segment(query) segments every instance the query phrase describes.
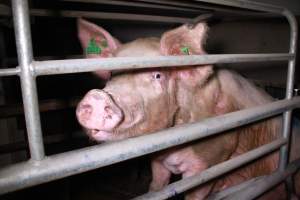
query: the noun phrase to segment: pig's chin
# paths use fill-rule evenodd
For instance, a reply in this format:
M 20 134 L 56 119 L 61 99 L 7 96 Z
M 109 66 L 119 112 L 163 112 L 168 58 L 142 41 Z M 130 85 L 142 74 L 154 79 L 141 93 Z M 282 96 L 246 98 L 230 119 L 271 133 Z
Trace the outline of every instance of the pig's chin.
M 112 140 L 111 135 L 112 137 L 112 133 L 107 131 L 95 130 L 88 130 L 89 134 L 88 134 L 91 139 L 96 141 L 99 142 Z
M 135 122 L 128 124 L 122 124 L 114 129 L 110 131 L 98 130 L 89 130 L 90 133 L 89 134 L 90 138 L 98 142 L 105 141 L 112 141 L 119 140 L 132 137 L 137 135 L 139 129 L 138 126 L 140 121 L 138 120 L 135 121 Z

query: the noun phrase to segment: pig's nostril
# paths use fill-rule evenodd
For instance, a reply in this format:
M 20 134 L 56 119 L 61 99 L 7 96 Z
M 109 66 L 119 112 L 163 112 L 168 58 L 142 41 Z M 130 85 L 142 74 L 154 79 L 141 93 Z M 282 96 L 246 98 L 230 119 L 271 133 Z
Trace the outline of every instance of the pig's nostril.
M 110 106 L 105 106 L 104 108 L 105 114 L 106 112 L 105 119 L 112 119 L 112 114 L 113 114 Z
M 105 106 L 104 109 L 106 112 L 110 112 L 111 111 L 111 107 L 109 106 Z
M 91 105 L 83 104 L 85 105 L 81 105 L 80 108 L 80 113 L 85 114 L 83 115 L 88 115 L 92 113 L 92 106 Z
M 77 116 L 79 120 L 79 121 L 83 126 L 86 125 L 87 121 L 90 120 L 91 114 L 92 116 L 93 109 L 91 105 L 87 104 L 83 104 L 79 106 L 77 110 Z
M 112 116 L 114 113 L 111 107 L 110 106 L 106 106 L 105 105 L 104 110 L 107 115 L 106 114 L 105 118 L 110 119 L 112 119 Z

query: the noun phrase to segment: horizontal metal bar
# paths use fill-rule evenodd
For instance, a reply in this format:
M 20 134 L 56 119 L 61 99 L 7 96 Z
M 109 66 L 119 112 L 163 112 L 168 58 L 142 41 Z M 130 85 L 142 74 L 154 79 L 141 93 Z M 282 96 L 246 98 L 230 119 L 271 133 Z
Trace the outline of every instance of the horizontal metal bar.
M 0 77 L 5 76 L 19 75 L 20 71 L 20 68 L 18 67 L 14 68 L 7 68 L 5 69 L 1 68 L 0 71 Z
M 31 9 L 29 14 L 33 16 L 66 17 L 79 17 L 79 16 L 83 17 L 101 19 L 108 19 L 142 21 L 149 21 L 171 23 L 192 23 L 196 21 L 192 18 L 187 18 L 177 17 L 167 16 L 169 17 L 163 16 L 155 16 L 152 21 L 152 15 L 139 15 L 140 16 L 147 16 L 142 18 L 135 18 L 137 15 L 121 13 L 121 15 L 118 13 L 98 12 L 78 11 L 58 10 L 36 9 Z M 195 7 L 189 6 L 189 8 L 178 7 L 172 6 L 176 9 L 191 9 L 197 10 L 198 14 L 204 14 L 218 12 L 234 15 L 241 17 L 241 16 L 260 17 L 273 17 L 275 16 L 270 14 L 251 11 L 228 9 L 220 7 L 212 6 L 208 6 L 195 4 L 194 3 Z M 11 12 L 10 8 L 6 6 L 2 8 L 0 4 L 0 16 L 11 16 Z M 152 2 L 147 5 L 155 7 L 156 6 L 160 7 L 164 5 L 158 4 L 156 5 Z M 168 3 L 167 5 L 168 7 L 172 4 Z M 176 19 L 180 19 L 179 21 Z M 185 3 L 182 4 L 185 5 Z M 80 1 L 82 0 L 77 0 Z M 93 1 L 95 0 L 90 0 Z
M 270 175 L 266 176 L 263 176 L 255 178 L 241 184 L 237 185 L 215 194 L 211 195 L 208 199 L 209 200 L 239 200 L 241 199 L 246 200 L 250 200 L 254 199 L 258 197 L 273 187 L 277 186 L 280 183 L 289 176 L 296 172 L 300 167 L 300 159 L 299 159 L 290 163 L 284 171 L 278 170 Z
M 77 11 L 67 10 L 57 10 L 35 9 L 30 9 L 30 14 L 34 16 L 41 16 L 62 17 L 72 17 L 76 18 L 80 17 L 93 18 L 100 19 L 119 20 L 140 21 L 156 22 L 163 23 L 191 23 L 193 22 L 193 18 L 176 17 L 147 15 L 135 14 L 120 13 L 104 12 Z
M 270 143 L 257 148 L 239 156 L 233 158 L 229 160 L 209 168 L 196 175 L 186 178 L 168 185 L 161 190 L 156 192 L 150 192 L 141 196 L 133 199 L 136 200 L 160 200 L 169 198 L 193 188 L 209 181 L 215 178 L 241 166 L 267 154 L 277 149 L 287 142 L 287 140 L 283 138 L 274 141 Z
M 294 58 L 293 54 L 275 53 L 277 54 L 237 54 L 203 55 L 173 56 L 140 57 L 128 57 L 106 58 L 78 59 L 63 60 L 41 61 L 37 61 L 33 63 L 36 76 L 37 75 L 45 75 L 58 74 L 71 73 L 86 72 L 98 70 L 102 69 L 105 70 L 130 69 L 144 68 L 157 67 L 169 67 L 191 65 L 200 65 L 222 63 L 232 63 L 251 62 L 274 61 L 280 61 L 289 60 Z
M 55 17 L 69 17 L 76 18 L 81 17 L 90 18 L 101 19 L 118 20 L 139 21 L 155 22 L 164 23 L 193 23 L 194 19 L 192 18 L 177 17 L 165 16 L 150 15 L 134 14 L 123 13 L 103 12 L 79 11 L 65 10 L 59 10 L 39 9 L 31 9 L 30 11 L 30 15 L 34 16 Z M 11 15 L 11 13 L 5 12 L 1 13 L 0 12 L 0 16 L 4 16 Z
M 254 10 L 258 11 L 262 11 L 275 13 L 282 14 L 282 13 L 284 10 L 284 8 L 282 7 L 272 5 L 264 3 L 254 2 L 256 1 L 238 0 L 192 0 L 198 2 L 212 3 L 218 5 L 229 6 L 241 8 Z
M 173 10 L 189 12 L 195 12 L 199 13 L 200 11 L 200 9 L 187 8 L 178 7 L 169 5 L 168 6 L 164 5 L 158 5 L 146 3 L 138 2 L 133 2 L 118 0 L 63 0 L 61 1 L 68 2 L 75 2 L 84 3 L 103 4 L 113 5 L 122 6 L 126 6 L 142 8 L 151 8 L 160 9 Z
M 54 180 L 112 164 L 132 158 L 147 154 L 181 144 L 205 137 L 246 124 L 268 117 L 273 116 L 286 110 L 293 108 L 300 103 L 300 97 L 296 97 L 290 100 L 282 100 L 252 108 L 230 113 L 212 118 L 209 118 L 197 123 L 188 124 L 160 131 L 156 133 L 111 143 L 107 143 L 98 145 L 69 152 L 63 153 L 48 157 L 41 161 L 29 161 L 6 167 L 0 170 L 0 194 L 9 192 Z
M 169 5 L 176 6 L 190 8 L 206 9 L 207 10 L 219 13 L 234 14 L 238 16 L 245 16 L 243 15 L 250 16 L 258 16 L 265 17 L 263 16 L 268 16 L 270 15 L 265 15 L 265 13 L 255 11 L 251 10 L 239 10 L 235 8 L 233 9 L 228 7 L 220 6 L 216 4 L 204 4 L 200 2 L 186 1 L 171 1 L 153 0 L 134 0 L 140 2 L 144 2 L 154 4 L 154 3 L 158 5 L 166 5 L 171 6 Z
M 207 197 L 207 200 L 223 200 L 223 198 L 225 198 L 233 194 L 233 193 L 240 192 L 247 187 L 251 186 L 252 184 L 257 182 L 258 181 L 267 177 L 267 175 L 263 175 L 263 176 L 256 177 L 249 180 L 241 183 L 239 184 L 223 190 L 222 191 L 211 194 Z

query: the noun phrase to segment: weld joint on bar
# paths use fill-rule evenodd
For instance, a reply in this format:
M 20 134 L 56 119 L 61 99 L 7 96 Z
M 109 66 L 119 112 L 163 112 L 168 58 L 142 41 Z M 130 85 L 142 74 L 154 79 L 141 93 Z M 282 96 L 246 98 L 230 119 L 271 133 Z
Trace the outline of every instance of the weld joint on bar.
M 34 59 L 30 64 L 29 67 L 30 75 L 31 73 L 32 77 L 36 78 L 37 76 L 35 64 L 35 63 Z
M 20 66 L 16 66 L 15 71 L 15 75 L 19 76 L 20 78 L 21 74 L 21 67 Z

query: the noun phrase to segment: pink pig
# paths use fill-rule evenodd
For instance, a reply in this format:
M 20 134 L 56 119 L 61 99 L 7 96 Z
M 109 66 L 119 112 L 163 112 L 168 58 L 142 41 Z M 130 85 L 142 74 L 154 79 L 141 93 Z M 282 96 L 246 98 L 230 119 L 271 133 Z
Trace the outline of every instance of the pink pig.
M 200 121 L 205 118 L 211 117 L 271 102 L 272 98 L 263 91 L 257 88 L 250 82 L 233 71 L 225 70 L 214 70 L 212 65 L 190 67 L 149 69 L 137 70 L 116 75 L 109 81 L 103 90 L 95 89 L 89 91 L 78 105 L 76 112 L 79 123 L 83 126 L 89 137 L 97 141 L 117 140 L 151 133 L 163 129 L 185 123 Z M 281 131 L 280 119 L 271 119 L 266 121 L 232 130 L 227 133 L 160 152 L 153 156 L 152 164 L 152 181 L 150 185 L 150 190 L 160 190 L 169 183 L 171 174 L 182 174 L 183 178 L 192 176 L 216 164 L 241 154 L 280 137 Z M 164 33 L 161 38 L 142 38 L 122 45 L 104 29 L 81 18 L 78 22 L 80 42 L 85 50 L 90 39 L 94 38 L 101 49 L 100 54 L 88 55 L 88 57 L 114 57 L 147 56 L 194 54 L 205 54 L 203 47 L 207 33 L 207 27 L 205 23 L 199 23 L 193 27 L 186 25 Z M 221 190 L 246 180 L 272 172 L 277 168 L 278 158 L 278 152 L 270 155 L 219 179 L 198 187 L 187 193 L 184 199 L 199 200 L 204 199 L 212 192 Z M 282 185 L 275 192 L 265 195 L 265 199 L 278 199 L 285 198 L 284 189 Z M 99 71 L 95 73 L 102 78 L 107 79 L 111 76 L 109 72 Z M 107 45 L 101 46 L 101 41 L 106 41 Z

